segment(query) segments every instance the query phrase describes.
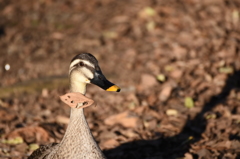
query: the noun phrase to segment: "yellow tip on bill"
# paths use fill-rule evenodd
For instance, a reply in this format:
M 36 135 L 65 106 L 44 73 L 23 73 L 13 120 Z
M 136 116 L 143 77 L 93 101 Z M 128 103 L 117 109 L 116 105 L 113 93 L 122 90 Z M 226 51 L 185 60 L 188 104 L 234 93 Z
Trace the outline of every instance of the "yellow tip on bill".
M 115 85 L 112 86 L 105 90 L 107 91 L 111 91 L 120 92 L 121 89 L 119 89 L 121 88 Z

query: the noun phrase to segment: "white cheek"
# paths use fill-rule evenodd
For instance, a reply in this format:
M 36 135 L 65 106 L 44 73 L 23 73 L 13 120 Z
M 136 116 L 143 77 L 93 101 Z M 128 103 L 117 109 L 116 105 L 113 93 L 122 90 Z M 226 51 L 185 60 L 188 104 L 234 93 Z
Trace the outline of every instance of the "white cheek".
M 80 82 L 84 82 L 88 79 L 83 75 L 81 74 L 83 73 L 77 72 L 76 71 L 72 73 L 71 78 L 73 81 Z
M 71 75 L 71 80 L 76 82 L 85 83 L 90 83 L 90 80 L 93 79 L 94 76 L 92 72 L 86 68 L 82 67 L 83 68 L 77 68 L 79 69 L 72 70 Z
M 87 78 L 92 79 L 93 79 L 94 75 L 93 74 L 90 70 L 86 68 L 82 68 L 81 70 L 86 77 L 87 75 Z M 89 82 L 90 82 L 90 81 L 89 80 Z

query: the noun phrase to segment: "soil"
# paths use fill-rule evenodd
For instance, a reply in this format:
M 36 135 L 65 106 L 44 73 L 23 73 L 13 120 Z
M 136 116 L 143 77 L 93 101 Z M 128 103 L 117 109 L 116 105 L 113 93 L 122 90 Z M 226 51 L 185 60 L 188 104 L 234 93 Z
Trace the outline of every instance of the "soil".
M 0 117 L 0 158 L 9 159 L 25 159 L 40 145 L 61 141 L 69 120 L 70 108 L 59 100 L 59 96 L 69 92 L 68 83 L 68 69 L 70 61 L 78 52 L 90 52 L 96 57 L 103 72 L 108 79 L 122 88 L 121 93 L 107 92 L 93 85 L 88 86 L 87 96 L 97 102 L 97 106 L 85 108 L 85 114 L 93 135 L 103 151 L 109 159 L 240 159 L 240 27 L 240 0 L 234 0 L 129 0 L 116 1 L 112 0 L 84 0 L 78 1 L 62 0 L 58 1 L 50 0 L 31 1 L 27 0 L 0 0 Z

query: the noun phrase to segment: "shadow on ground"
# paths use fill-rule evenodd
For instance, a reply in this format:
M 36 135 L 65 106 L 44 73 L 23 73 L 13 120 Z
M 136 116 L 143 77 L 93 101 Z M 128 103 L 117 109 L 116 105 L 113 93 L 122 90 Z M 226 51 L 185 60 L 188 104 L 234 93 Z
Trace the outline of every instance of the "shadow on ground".
M 177 135 L 172 137 L 166 138 L 161 138 L 154 140 L 143 140 L 126 143 L 119 146 L 113 149 L 108 150 L 104 151 L 107 157 L 111 159 L 147 159 L 145 158 L 152 159 L 175 159 L 181 157 L 183 157 L 185 153 L 189 152 L 190 146 L 200 140 L 202 135 L 206 129 L 207 121 L 204 117 L 204 114 L 212 110 L 216 105 L 221 103 L 224 104 L 228 96 L 233 89 L 239 89 L 240 85 L 240 71 L 236 71 L 231 75 L 227 78 L 226 83 L 220 94 L 211 97 L 210 101 L 206 103 L 200 113 L 192 120 L 188 120 L 181 132 Z M 199 155 L 193 156 L 195 158 L 200 158 L 206 155 L 207 152 L 200 152 Z M 239 136 L 229 135 L 229 140 L 239 140 Z M 239 159 L 240 155 L 235 158 Z M 224 154 L 224 149 L 223 152 Z

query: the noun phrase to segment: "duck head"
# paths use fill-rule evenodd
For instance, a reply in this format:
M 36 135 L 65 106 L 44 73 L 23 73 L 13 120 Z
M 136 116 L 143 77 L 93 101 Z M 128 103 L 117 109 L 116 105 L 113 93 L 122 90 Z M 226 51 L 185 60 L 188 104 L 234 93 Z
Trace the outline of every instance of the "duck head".
M 69 69 L 70 81 L 71 79 L 70 83 L 72 82 L 84 84 L 94 84 L 107 91 L 112 91 L 119 92 L 120 90 L 120 88 L 116 85 L 112 83 L 108 80 L 106 78 L 103 74 L 98 64 L 98 62 L 97 60 L 92 54 L 88 53 L 82 53 L 77 55 L 71 60 L 71 61 Z

